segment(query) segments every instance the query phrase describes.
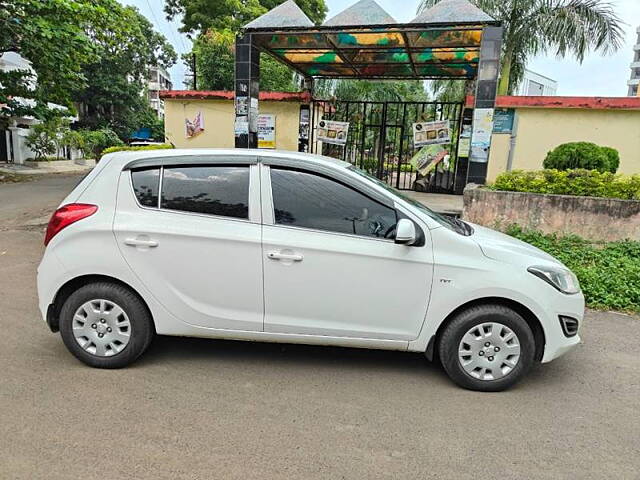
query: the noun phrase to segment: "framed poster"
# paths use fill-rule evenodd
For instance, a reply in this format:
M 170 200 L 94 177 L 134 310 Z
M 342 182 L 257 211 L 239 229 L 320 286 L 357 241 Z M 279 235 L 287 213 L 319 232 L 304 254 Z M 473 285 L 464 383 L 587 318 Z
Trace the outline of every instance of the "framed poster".
M 349 122 L 342 122 L 325 120 L 323 119 L 318 123 L 317 136 L 317 140 L 326 143 L 340 145 L 346 145 L 349 127 Z
M 414 123 L 413 127 L 414 143 L 414 147 L 420 147 L 428 145 L 445 144 L 451 143 L 451 138 L 450 123 L 448 119 L 444 121 L 424 122 L 418 123 Z
M 276 116 L 272 114 L 260 114 L 258 117 L 257 131 L 258 139 L 258 148 L 265 149 L 276 149 Z

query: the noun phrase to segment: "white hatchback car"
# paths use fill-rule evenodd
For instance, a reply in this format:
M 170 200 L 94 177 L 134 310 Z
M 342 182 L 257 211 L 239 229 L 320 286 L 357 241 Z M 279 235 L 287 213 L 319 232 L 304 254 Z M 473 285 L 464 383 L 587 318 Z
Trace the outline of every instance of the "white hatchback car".
M 440 215 L 348 164 L 331 158 L 289 152 L 242 150 L 168 150 L 118 153 L 105 156 L 95 169 L 75 188 L 52 217 L 46 232 L 46 250 L 38 271 L 38 290 L 41 313 L 52 331 L 59 331 L 69 351 L 92 367 L 115 368 L 130 364 L 146 350 L 155 334 L 309 344 L 424 352 L 429 359 L 438 358 L 451 378 L 462 387 L 486 391 L 503 390 L 522 378 L 535 361 L 549 362 L 578 344 L 585 303 L 575 276 L 557 260 L 534 247 L 492 230 Z

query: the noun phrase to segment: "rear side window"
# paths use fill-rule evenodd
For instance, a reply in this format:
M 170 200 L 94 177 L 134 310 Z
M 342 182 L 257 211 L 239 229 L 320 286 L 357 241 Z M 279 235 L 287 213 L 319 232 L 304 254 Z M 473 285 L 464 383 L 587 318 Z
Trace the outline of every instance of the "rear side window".
M 248 219 L 249 209 L 249 166 L 194 166 L 192 167 L 178 167 L 164 168 L 161 197 L 161 208 L 166 209 L 245 219 Z
M 319 230 L 378 238 L 393 238 L 397 221 L 396 211 L 377 202 L 357 191 L 343 184 L 323 176 L 306 172 L 281 169 L 271 168 L 272 191 L 276 224 L 295 226 Z
M 135 170 L 131 172 L 132 180 L 134 191 L 140 205 L 148 207 L 158 207 L 158 202 L 159 180 L 160 179 L 159 168 L 147 169 Z

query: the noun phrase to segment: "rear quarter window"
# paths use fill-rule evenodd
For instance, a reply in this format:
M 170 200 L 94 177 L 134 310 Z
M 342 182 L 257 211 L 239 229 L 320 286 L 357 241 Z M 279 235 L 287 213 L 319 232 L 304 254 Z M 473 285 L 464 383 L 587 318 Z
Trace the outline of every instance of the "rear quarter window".
M 158 205 L 159 179 L 160 180 L 159 168 L 151 168 L 145 169 L 135 170 L 131 172 L 134 192 L 140 205 L 148 207 L 157 207 Z

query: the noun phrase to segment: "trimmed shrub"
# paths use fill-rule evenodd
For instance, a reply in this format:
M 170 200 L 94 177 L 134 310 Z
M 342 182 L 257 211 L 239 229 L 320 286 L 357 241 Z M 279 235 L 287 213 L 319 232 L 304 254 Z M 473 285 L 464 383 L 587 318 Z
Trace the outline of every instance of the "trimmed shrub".
M 506 172 L 498 176 L 493 184 L 487 187 L 492 190 L 535 193 L 542 194 L 554 194 L 640 200 L 640 175 L 627 176 L 615 175 L 609 172 L 602 173 L 594 170 L 577 170 L 561 171 L 553 169 L 538 171 L 525 171 L 517 170 L 510 172 Z
M 153 144 L 155 145 L 137 146 L 116 146 L 107 148 L 102 151 L 102 155 L 107 155 L 105 154 L 123 151 L 138 151 L 153 150 L 172 149 L 175 147 L 170 144 Z
M 619 156 L 616 150 L 609 147 L 601 147 L 593 143 L 585 142 L 571 142 L 560 145 L 548 153 L 544 161 L 543 165 L 545 169 L 551 169 L 564 170 L 577 169 L 596 170 L 600 172 L 608 172 L 615 173 L 619 165 Z

